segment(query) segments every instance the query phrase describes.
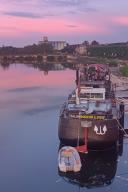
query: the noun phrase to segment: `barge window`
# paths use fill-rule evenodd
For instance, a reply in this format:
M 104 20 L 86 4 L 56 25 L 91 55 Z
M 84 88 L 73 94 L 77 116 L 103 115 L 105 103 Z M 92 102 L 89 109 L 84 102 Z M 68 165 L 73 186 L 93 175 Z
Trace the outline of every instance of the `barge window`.
M 90 93 L 81 93 L 80 96 L 80 98 L 90 98 Z
M 93 93 L 95 94 L 95 98 L 103 98 L 103 93 Z
M 103 93 L 81 93 L 80 96 L 80 98 L 103 98 Z

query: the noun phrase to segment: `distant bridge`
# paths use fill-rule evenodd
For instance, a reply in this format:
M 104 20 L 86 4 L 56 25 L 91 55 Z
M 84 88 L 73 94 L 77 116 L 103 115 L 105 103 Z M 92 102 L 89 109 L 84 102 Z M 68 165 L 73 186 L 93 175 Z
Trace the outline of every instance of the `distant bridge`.
M 9 61 L 14 61 L 12 62 L 19 61 L 31 61 L 35 60 L 33 61 L 52 62 L 64 62 L 68 61 L 66 62 L 74 61 L 78 58 L 76 57 L 75 56 L 61 53 L 62 54 L 44 54 L 46 55 L 42 54 L 27 54 L 11 55 L 4 55 L 0 56 L 0 62 Z

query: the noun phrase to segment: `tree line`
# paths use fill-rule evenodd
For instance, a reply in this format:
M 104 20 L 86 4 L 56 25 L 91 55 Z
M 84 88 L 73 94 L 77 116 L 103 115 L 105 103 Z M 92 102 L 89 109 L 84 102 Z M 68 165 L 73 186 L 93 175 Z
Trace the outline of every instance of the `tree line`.
M 118 43 L 120 44 L 116 43 L 118 44 L 114 43 L 116 44 L 103 45 L 89 46 L 88 46 L 87 50 L 88 56 L 95 57 L 113 58 L 126 59 L 128 59 L 128 44 L 126 43 L 122 44 Z
M 83 44 L 87 47 L 87 55 L 91 57 L 111 58 L 128 59 L 128 43 L 118 43 L 106 44 L 102 45 L 100 44 L 96 41 L 93 41 L 90 45 L 86 40 Z M 22 55 L 41 54 L 49 54 L 55 52 L 54 48 L 53 48 L 51 43 L 44 43 L 40 44 L 35 44 L 26 46 L 22 48 L 20 48 L 9 46 L 4 46 L 0 47 L 0 56 L 5 56 L 12 55 L 10 56 L 17 55 Z M 76 46 L 74 45 L 68 45 L 62 50 L 61 51 L 62 53 L 73 54 L 75 53 Z
M 32 54 L 42 54 L 51 53 L 53 52 L 53 48 L 51 44 L 49 43 L 45 44 L 37 44 L 39 45 L 35 44 L 26 46 L 22 48 L 20 48 L 9 46 L 4 46 L 0 47 L 0 54 L 1 56 L 12 55 L 18 55 L 29 54 L 27 55 Z

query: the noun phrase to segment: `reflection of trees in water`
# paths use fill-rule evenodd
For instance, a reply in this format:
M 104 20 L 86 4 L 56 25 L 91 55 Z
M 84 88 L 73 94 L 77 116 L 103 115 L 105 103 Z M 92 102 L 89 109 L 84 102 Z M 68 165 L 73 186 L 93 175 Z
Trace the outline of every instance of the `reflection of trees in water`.
M 27 62 L 27 61 L 24 63 L 21 64 L 28 66 L 27 67 L 35 68 L 33 69 L 39 69 L 40 71 L 44 71 L 45 73 L 45 74 L 49 72 L 47 71 L 54 71 L 63 70 L 67 68 L 71 69 L 75 69 L 75 65 L 66 63 L 47 63 L 49 62 L 45 63 L 41 62 L 41 58 L 39 63 L 38 61 L 35 62 Z M 10 65 L 11 66 L 13 64 L 15 64 L 10 61 L 6 61 L 6 60 L 0 63 L 0 64 L 3 68 L 4 69 L 8 69 Z M 17 65 L 18 65 L 18 63 L 14 63 Z
M 59 70 L 63 70 L 64 68 L 65 67 L 61 64 L 57 64 L 47 63 L 43 63 L 39 64 L 36 64 L 35 67 L 39 69 L 41 71 L 46 71 L 44 72 L 53 71 L 56 70 L 54 71 Z
M 7 70 L 9 68 L 10 64 L 9 62 L 4 62 L 0 63 L 0 64 L 4 70 Z
M 29 64 L 25 64 L 26 66 L 35 68 L 36 69 L 40 69 L 38 70 L 43 71 L 47 73 L 48 71 L 52 71 L 65 70 L 67 68 L 71 69 L 75 69 L 74 65 L 73 64 L 61 63 L 56 63 L 48 62 L 50 63 L 46 62 L 48 63 L 35 62 L 37 63 Z
M 67 68 L 73 70 L 77 69 L 76 68 L 76 65 L 75 64 L 67 63 L 55 63 L 57 64 L 49 63 L 36 63 L 38 64 L 33 64 L 34 67 L 37 68 L 42 71 L 54 71 L 55 69 L 55 71 L 59 70 L 63 70 Z
M 76 70 L 76 64 L 72 63 L 64 63 L 63 65 L 64 67 L 72 70 Z

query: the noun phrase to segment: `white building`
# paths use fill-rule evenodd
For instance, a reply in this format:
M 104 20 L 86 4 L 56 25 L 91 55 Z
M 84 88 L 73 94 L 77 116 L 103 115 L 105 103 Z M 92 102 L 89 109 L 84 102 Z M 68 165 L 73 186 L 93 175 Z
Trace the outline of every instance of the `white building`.
M 42 41 L 39 41 L 39 44 L 49 43 L 53 46 L 54 50 L 62 50 L 65 46 L 66 48 L 67 44 L 66 41 L 48 41 L 48 37 L 45 36 L 45 38 L 44 36 Z
M 62 50 L 65 46 L 66 48 L 67 44 L 66 41 L 49 41 L 52 45 L 55 50 Z

